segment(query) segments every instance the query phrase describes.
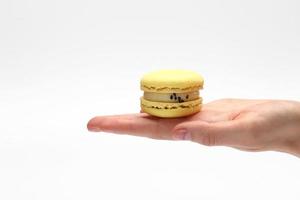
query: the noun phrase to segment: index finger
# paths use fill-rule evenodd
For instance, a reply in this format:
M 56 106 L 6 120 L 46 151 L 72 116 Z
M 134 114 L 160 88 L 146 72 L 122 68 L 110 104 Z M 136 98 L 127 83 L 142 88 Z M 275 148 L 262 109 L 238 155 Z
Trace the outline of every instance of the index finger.
M 89 131 L 102 132 L 108 132 L 120 134 L 127 134 L 137 136 L 147 137 L 155 139 L 173 139 L 171 134 L 173 127 L 184 119 L 164 119 L 151 116 L 145 113 L 138 113 L 136 114 L 117 115 L 107 116 L 101 116 L 95 117 L 88 122 L 87 127 Z

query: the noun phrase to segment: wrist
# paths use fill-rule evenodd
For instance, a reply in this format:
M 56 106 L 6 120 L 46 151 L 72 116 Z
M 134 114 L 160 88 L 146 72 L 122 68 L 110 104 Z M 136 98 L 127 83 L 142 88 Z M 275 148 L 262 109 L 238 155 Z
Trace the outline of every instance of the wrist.
M 289 109 L 286 110 L 288 110 L 287 117 L 289 120 L 287 127 L 286 132 L 283 132 L 283 135 L 285 135 L 285 138 L 283 144 L 283 151 L 294 155 L 300 157 L 300 102 L 293 101 L 289 101 Z

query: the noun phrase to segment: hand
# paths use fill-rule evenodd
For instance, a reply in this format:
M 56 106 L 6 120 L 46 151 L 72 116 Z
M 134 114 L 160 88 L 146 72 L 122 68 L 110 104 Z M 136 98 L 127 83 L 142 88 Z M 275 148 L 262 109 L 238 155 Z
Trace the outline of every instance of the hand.
M 224 99 L 211 102 L 202 106 L 201 112 L 188 117 L 168 119 L 159 118 L 151 116 L 145 113 L 109 116 L 102 116 L 96 117 L 90 120 L 87 126 L 90 131 L 101 131 L 147 137 L 155 139 L 182 140 L 188 140 L 209 146 L 221 145 L 248 151 L 261 151 L 272 150 L 290 153 L 300 157 L 300 103 L 292 101 L 268 100 L 250 100 L 228 99 Z

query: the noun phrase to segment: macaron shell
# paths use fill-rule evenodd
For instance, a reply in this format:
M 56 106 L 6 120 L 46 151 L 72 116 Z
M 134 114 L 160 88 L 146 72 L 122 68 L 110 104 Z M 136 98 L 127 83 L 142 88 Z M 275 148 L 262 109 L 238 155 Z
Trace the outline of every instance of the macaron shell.
M 202 77 L 202 76 L 195 72 L 188 70 L 161 70 L 159 71 L 151 72 L 143 76 L 141 80 L 141 90 L 148 92 L 167 93 L 171 92 L 180 93 L 187 92 L 196 91 L 203 88 L 204 81 Z
M 202 102 L 202 98 L 192 101 L 181 103 L 171 103 L 155 102 L 149 101 L 141 97 L 141 107 L 142 111 L 151 115 L 164 118 L 172 118 L 188 116 L 196 113 L 200 111 L 201 109 Z

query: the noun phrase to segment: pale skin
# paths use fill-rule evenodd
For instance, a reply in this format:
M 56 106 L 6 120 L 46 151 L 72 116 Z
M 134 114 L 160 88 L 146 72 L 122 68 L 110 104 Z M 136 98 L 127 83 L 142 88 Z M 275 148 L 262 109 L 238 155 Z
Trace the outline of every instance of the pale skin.
M 201 112 L 187 117 L 168 119 L 154 117 L 144 113 L 107 116 L 98 116 L 90 120 L 87 126 L 89 131 L 102 132 L 109 132 L 119 134 L 126 134 L 151 138 L 154 139 L 179 140 L 187 140 L 209 146 L 227 146 L 246 151 L 277 151 L 289 153 L 294 155 L 300 157 L 300 102 L 280 100 L 255 100 L 233 99 L 221 99 L 203 105 Z

